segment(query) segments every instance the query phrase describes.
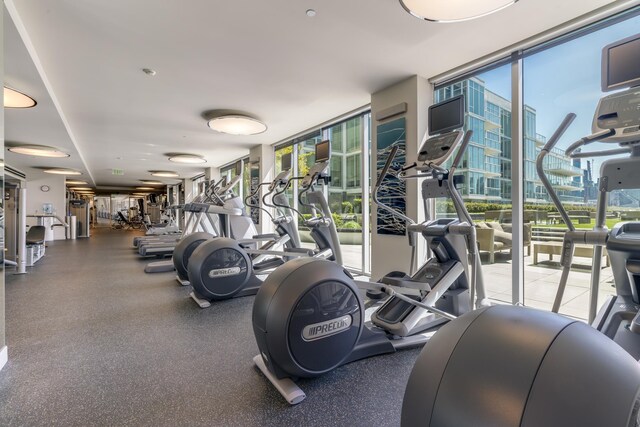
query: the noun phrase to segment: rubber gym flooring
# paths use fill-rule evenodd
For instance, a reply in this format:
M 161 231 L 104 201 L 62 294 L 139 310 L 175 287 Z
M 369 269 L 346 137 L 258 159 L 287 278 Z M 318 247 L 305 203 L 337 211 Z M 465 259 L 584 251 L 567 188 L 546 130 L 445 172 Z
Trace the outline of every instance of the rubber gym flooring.
M 142 272 L 145 264 L 131 247 L 133 232 L 98 227 L 90 239 L 51 242 L 43 259 L 25 275 L 14 275 L 11 268 L 6 271 L 6 313 L 9 362 L 0 373 L 0 426 L 398 426 L 405 385 L 419 350 L 409 350 L 352 363 L 322 377 L 298 382 L 308 396 L 300 405 L 290 407 L 253 365 L 252 359 L 257 352 L 251 325 L 252 297 L 229 300 L 201 310 L 188 296 L 189 290 L 178 286 L 171 273 L 150 275 Z

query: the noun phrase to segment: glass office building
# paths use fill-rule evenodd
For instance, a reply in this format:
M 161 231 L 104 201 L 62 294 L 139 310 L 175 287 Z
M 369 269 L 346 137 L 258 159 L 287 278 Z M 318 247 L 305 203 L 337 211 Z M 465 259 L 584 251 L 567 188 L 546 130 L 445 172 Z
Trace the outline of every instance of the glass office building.
M 465 176 L 465 185 L 461 192 L 465 199 L 510 204 L 511 200 L 511 153 L 512 149 L 511 126 L 511 105 L 510 101 L 487 89 L 483 80 L 477 77 L 474 77 L 437 89 L 435 93 L 435 103 L 461 94 L 465 94 L 465 130 L 473 130 L 473 135 L 458 171 Z M 548 203 L 548 196 L 536 172 L 535 162 L 540 150 L 546 142 L 546 137 L 536 131 L 536 110 L 530 106 L 524 105 L 524 191 L 525 203 Z M 560 149 L 554 149 L 547 158 L 545 166 L 551 181 L 558 190 L 561 198 L 564 202 L 575 204 L 585 204 L 585 172 L 581 169 L 579 160 L 572 162 Z

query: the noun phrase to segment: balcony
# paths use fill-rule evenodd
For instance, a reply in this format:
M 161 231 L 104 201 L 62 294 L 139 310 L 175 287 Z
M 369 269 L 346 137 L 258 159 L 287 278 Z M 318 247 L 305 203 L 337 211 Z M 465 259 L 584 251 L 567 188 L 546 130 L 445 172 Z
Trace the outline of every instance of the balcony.
M 546 144 L 547 140 L 545 136 L 540 134 L 536 134 L 535 141 L 537 147 L 542 147 Z
M 501 146 L 500 142 L 495 141 L 491 141 L 485 138 L 484 142 L 485 142 L 484 148 L 485 154 L 486 155 L 491 155 L 495 156 L 496 155 L 501 154 Z
M 565 184 L 557 184 L 559 185 L 554 185 L 554 188 L 558 191 L 578 191 L 583 190 L 581 189 L 583 188 Z
M 491 165 L 486 165 L 483 174 L 487 177 L 491 178 L 503 176 L 502 175 L 500 171 L 499 168 L 488 167 Z
M 579 168 L 572 165 L 561 165 L 553 167 L 547 169 L 547 173 L 558 176 L 572 177 L 579 176 L 583 176 L 583 171 Z

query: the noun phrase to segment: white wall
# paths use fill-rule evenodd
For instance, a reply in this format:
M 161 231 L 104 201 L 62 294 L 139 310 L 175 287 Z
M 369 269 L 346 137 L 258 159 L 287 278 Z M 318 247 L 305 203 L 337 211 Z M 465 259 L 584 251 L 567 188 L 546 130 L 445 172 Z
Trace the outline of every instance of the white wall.
M 406 118 L 406 163 L 411 164 L 416 160 L 420 144 L 427 129 L 427 108 L 432 102 L 433 93 L 432 88 L 426 79 L 415 75 L 406 80 L 373 94 L 371 100 L 372 119 L 371 140 L 371 164 L 370 168 L 373 182 L 376 178 L 377 125 L 402 117 Z M 411 251 L 407 236 L 378 235 L 376 231 L 377 217 L 377 209 L 372 205 L 371 210 L 372 235 L 371 240 L 371 266 L 373 279 L 378 279 L 387 273 L 394 270 L 409 272 Z M 406 196 L 407 216 L 414 219 L 423 220 L 424 214 L 417 180 L 407 180 L 406 185 Z M 376 114 L 381 111 L 397 105 L 403 102 L 407 103 L 407 112 L 401 115 L 394 116 L 380 121 L 376 120 Z M 421 254 L 418 254 L 418 264 L 420 264 Z
M 27 180 L 26 186 L 27 190 L 27 198 L 26 203 L 27 215 L 34 214 L 43 214 L 43 204 L 48 203 L 53 203 L 54 212 L 62 218 L 66 216 L 66 198 L 65 176 L 52 176 L 44 179 Z M 46 240 L 65 240 L 65 231 L 64 227 L 54 227 L 53 232 L 49 226 L 47 226 Z M 37 225 L 37 218 L 31 218 L 27 217 L 27 225 Z M 42 192 L 41 187 L 46 184 L 50 189 L 48 192 Z

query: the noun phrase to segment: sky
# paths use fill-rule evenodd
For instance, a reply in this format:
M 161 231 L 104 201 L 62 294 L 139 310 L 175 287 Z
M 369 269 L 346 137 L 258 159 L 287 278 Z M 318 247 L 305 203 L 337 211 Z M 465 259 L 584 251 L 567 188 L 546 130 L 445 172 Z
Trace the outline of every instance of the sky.
M 537 132 L 549 138 L 566 115 L 571 112 L 578 114 L 576 119 L 556 146 L 563 149 L 581 137 L 591 134 L 591 125 L 598 100 L 605 95 L 601 90 L 601 52 L 603 47 L 612 42 L 640 33 L 640 15 L 625 21 L 549 49 L 526 58 L 523 65 L 524 103 L 537 111 Z M 485 81 L 488 89 L 509 100 L 511 99 L 510 64 L 477 76 Z M 605 158 L 595 159 L 594 178 L 599 177 L 599 165 Z M 589 147 L 589 151 L 600 148 L 612 148 L 597 143 Z

